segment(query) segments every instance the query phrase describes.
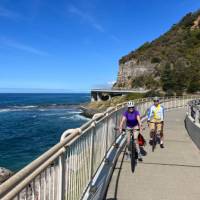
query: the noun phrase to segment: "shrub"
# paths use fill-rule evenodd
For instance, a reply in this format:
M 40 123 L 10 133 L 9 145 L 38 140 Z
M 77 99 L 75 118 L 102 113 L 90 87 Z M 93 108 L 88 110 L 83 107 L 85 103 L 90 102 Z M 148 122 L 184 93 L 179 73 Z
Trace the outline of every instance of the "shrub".
M 160 94 L 161 93 L 155 90 L 151 90 L 147 92 L 144 96 L 145 97 L 150 97 L 159 96 L 163 96 Z
M 160 63 L 161 61 L 161 59 L 157 57 L 153 57 L 151 60 L 151 63 Z

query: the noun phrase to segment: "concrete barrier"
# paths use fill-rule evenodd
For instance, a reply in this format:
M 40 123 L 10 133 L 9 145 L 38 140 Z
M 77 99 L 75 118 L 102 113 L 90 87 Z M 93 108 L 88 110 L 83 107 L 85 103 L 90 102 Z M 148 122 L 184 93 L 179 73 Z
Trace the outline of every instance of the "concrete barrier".
M 196 124 L 194 122 L 193 118 L 192 118 L 188 116 L 186 116 L 185 123 L 185 125 L 189 135 L 198 148 L 200 149 L 200 127 Z

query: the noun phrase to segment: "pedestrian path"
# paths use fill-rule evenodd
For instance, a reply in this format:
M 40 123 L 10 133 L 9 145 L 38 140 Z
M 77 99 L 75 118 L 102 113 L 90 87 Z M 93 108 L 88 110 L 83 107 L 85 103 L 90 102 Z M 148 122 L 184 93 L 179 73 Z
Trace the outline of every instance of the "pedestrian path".
M 133 175 L 130 168 L 130 161 L 127 161 L 124 157 L 124 152 L 122 152 L 116 165 L 108 191 L 107 199 L 128 200 L 200 200 L 200 152 L 190 138 L 185 128 L 184 123 L 185 113 L 186 113 L 185 109 L 175 109 L 177 110 L 170 111 L 166 113 L 164 133 L 165 135 L 165 148 L 161 149 L 158 144 L 154 152 L 152 152 L 149 143 L 145 148 L 147 154 L 143 159 L 143 163 L 138 163 L 135 170 Z M 145 130 L 144 135 L 146 139 L 149 139 L 148 130 Z

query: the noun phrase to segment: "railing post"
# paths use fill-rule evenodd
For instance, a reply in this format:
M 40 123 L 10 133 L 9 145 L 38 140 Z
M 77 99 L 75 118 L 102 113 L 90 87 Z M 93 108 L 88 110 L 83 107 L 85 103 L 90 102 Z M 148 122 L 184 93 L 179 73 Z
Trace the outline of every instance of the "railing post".
M 196 109 L 195 116 L 195 124 L 199 124 L 199 111 L 200 110 Z
M 109 131 L 108 126 L 108 113 L 106 113 L 106 153 L 108 149 L 108 129 Z
M 143 113 L 144 109 L 144 103 L 142 101 L 141 106 L 141 113 L 139 114 L 143 115 L 144 111 Z
M 118 118 L 117 108 L 115 111 L 116 115 L 115 126 L 115 141 L 113 142 L 116 142 L 117 134 L 117 128 L 116 130 L 117 126 Z
M 180 99 L 180 107 L 184 107 L 185 106 L 184 102 L 185 96 L 182 96 Z
M 59 186 L 58 195 L 58 199 L 60 200 L 64 200 L 65 194 L 64 190 L 65 192 L 65 164 L 64 157 L 64 153 L 62 153 L 59 158 L 59 183 L 57 184 L 59 184 L 58 188 Z
M 91 148 L 90 162 L 90 182 L 92 180 L 93 174 L 93 167 L 94 153 L 94 136 L 96 132 L 96 122 L 93 122 L 93 128 L 91 142 L 90 150 Z
M 174 101 L 174 108 L 177 108 L 177 96 L 175 96 L 174 99 L 175 103 Z
M 188 102 L 187 107 L 188 118 L 189 117 L 191 116 L 191 108 Z

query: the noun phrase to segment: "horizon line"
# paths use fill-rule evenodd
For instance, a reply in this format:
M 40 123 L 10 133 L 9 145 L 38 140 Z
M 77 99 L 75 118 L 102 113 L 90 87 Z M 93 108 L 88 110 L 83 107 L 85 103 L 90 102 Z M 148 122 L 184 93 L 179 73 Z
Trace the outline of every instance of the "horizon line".
M 0 88 L 0 93 L 88 93 L 92 90 L 90 89 L 53 89 L 37 88 Z

